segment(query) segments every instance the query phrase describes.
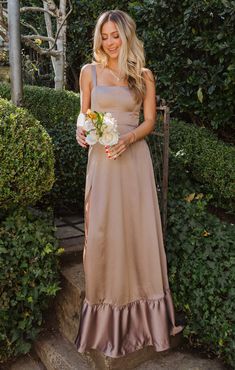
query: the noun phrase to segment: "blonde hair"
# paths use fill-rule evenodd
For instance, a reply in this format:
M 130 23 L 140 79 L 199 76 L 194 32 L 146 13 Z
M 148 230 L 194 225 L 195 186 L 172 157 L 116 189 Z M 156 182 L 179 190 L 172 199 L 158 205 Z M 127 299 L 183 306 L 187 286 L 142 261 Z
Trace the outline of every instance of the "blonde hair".
M 122 41 L 118 58 L 118 68 L 122 73 L 122 77 L 127 77 L 128 85 L 133 92 L 137 102 L 140 102 L 144 97 L 146 90 L 143 74 L 143 68 L 145 65 L 145 59 L 143 42 L 138 39 L 136 35 L 136 23 L 128 14 L 120 10 L 110 10 L 101 14 L 98 19 L 94 30 L 93 45 L 93 62 L 100 63 L 105 67 L 108 65 L 108 57 L 102 47 L 102 39 L 101 34 L 104 23 L 111 21 L 115 23 L 120 37 Z

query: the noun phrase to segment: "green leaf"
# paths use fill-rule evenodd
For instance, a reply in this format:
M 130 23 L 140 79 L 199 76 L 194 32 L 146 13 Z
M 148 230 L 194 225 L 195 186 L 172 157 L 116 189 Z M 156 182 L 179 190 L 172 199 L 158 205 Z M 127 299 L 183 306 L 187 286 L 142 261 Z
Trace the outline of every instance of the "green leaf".
M 202 89 L 200 86 L 197 92 L 197 95 L 198 99 L 200 102 L 201 104 L 203 101 L 203 96 Z

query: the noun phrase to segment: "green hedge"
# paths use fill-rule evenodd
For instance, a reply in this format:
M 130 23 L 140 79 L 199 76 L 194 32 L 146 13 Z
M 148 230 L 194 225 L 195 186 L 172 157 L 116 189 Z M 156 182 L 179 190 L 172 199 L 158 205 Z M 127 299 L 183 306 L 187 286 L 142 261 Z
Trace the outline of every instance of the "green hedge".
M 227 145 L 220 141 L 209 131 L 205 128 L 200 128 L 194 125 L 186 123 L 182 121 L 172 120 L 170 127 L 170 149 L 178 158 L 178 159 L 189 172 L 193 179 L 201 185 L 202 190 L 213 195 L 213 202 L 228 209 L 234 208 L 235 188 L 235 148 L 231 145 Z
M 80 109 L 80 100 L 78 95 L 68 91 L 56 91 L 53 89 L 34 86 L 25 86 L 23 104 L 42 124 L 52 138 L 55 158 L 55 182 L 51 192 L 42 199 L 39 203 L 49 204 L 58 209 L 65 206 L 71 206 L 75 209 L 83 209 L 85 183 L 85 178 L 87 158 L 87 150 L 82 148 L 77 144 L 75 136 L 76 119 Z M 10 89 L 8 84 L 0 84 L 0 96 L 10 99 Z
M 50 214 L 39 215 L 20 208 L 12 214 L 7 216 L 0 224 L 0 344 L 0 363 L 16 356 L 21 353 L 27 353 L 40 330 L 42 323 L 42 316 L 43 310 L 47 308 L 51 300 L 59 289 L 59 274 L 58 255 L 63 251 L 57 247 L 57 242 L 54 236 L 54 228 L 52 222 L 52 218 Z
M 29 110 L 34 116 L 37 119 L 41 122 L 46 129 L 53 128 L 62 121 L 66 123 L 67 121 L 71 120 L 75 122 L 80 109 L 80 102 L 79 95 L 71 91 L 65 90 L 60 91 L 45 87 L 25 85 L 24 87 L 23 106 Z M 10 100 L 10 84 L 0 84 L 0 97 Z
M 209 351 L 214 353 L 233 367 L 235 366 L 235 319 L 234 315 L 235 309 L 235 254 L 234 250 L 235 230 L 234 225 L 222 222 L 217 218 L 206 211 L 207 205 L 210 195 L 200 193 L 198 187 L 190 181 L 188 174 L 177 157 L 171 154 L 170 163 L 167 239 L 166 243 L 169 268 L 169 280 L 173 293 L 176 309 L 183 309 L 186 315 L 187 324 L 184 330 L 184 335 L 188 340 L 190 344 L 196 347 L 203 347 Z
M 56 160 L 55 172 L 56 180 L 53 188 L 50 194 L 44 198 L 44 202 L 49 202 L 53 205 L 55 209 L 61 210 L 61 207 L 68 207 L 73 210 L 78 211 L 83 211 L 84 202 L 85 182 L 87 158 L 87 149 L 80 147 L 77 142 L 75 136 L 75 121 L 68 121 L 64 122 L 62 121 L 47 131 L 52 138 L 54 146 L 54 152 Z
M 17 108 L 5 99 L 0 99 L 0 161 L 1 165 L 0 172 L 0 207 L 5 209 L 21 205 L 27 205 L 36 203 L 42 196 L 51 189 L 54 181 L 54 157 L 51 139 L 46 131 L 34 117 L 27 111 L 21 108 Z

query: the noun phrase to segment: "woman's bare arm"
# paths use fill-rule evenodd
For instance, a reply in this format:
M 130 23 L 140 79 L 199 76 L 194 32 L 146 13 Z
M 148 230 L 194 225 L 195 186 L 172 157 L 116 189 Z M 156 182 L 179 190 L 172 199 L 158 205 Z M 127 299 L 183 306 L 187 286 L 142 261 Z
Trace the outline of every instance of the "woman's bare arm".
M 86 113 L 89 108 L 90 110 L 91 102 L 91 90 L 92 80 L 91 69 L 91 65 L 87 64 L 82 67 L 80 74 L 79 82 L 80 88 L 80 113 Z M 85 148 L 89 146 L 88 145 L 85 140 L 84 130 L 80 127 L 78 127 L 76 131 L 76 138 L 79 145 Z
M 143 102 L 144 118 L 144 122 L 143 122 L 134 130 L 133 130 L 136 137 L 136 141 L 142 139 L 153 131 L 155 125 L 156 115 L 156 94 L 155 81 L 153 73 L 148 69 L 144 69 L 144 73 L 146 86 L 146 92 L 145 97 Z

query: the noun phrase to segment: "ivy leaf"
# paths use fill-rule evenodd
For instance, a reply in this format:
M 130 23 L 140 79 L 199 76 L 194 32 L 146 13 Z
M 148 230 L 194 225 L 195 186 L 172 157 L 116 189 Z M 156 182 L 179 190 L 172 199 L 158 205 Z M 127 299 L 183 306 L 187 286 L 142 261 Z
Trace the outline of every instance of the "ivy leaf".
M 197 95 L 198 99 L 200 102 L 201 104 L 203 101 L 203 96 L 202 89 L 200 86 L 197 92 Z

